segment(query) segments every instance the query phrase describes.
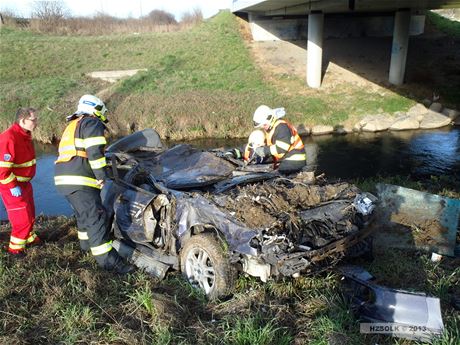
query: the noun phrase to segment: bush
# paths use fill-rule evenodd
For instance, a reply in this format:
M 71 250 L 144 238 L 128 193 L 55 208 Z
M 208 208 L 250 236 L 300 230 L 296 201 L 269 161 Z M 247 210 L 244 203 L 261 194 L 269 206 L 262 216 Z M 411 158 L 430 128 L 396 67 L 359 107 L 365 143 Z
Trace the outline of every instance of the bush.
M 158 25 L 166 25 L 177 24 L 177 22 L 173 14 L 167 12 L 162 10 L 153 10 L 144 18 L 152 22 L 153 24 Z

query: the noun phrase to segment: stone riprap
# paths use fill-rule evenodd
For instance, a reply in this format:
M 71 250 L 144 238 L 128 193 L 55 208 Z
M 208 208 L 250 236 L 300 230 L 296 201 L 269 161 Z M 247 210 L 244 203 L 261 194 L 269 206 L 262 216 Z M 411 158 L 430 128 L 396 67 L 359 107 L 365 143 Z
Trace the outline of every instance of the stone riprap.
M 433 129 L 443 127 L 449 125 L 453 121 L 449 117 L 442 114 L 431 110 L 427 110 L 429 111 L 425 114 L 424 114 L 423 118 L 420 122 L 420 128 L 423 129 Z
M 312 135 L 321 135 L 330 134 L 334 132 L 334 128 L 333 126 L 325 125 L 317 125 L 312 127 L 311 132 Z
M 375 132 L 384 131 L 388 130 L 391 125 L 393 124 L 394 120 L 392 116 L 388 114 L 378 114 L 374 115 L 369 115 L 364 118 L 360 121 L 358 125 L 360 126 L 361 131 L 368 132 Z
M 444 127 L 450 125 L 460 125 L 460 112 L 456 110 L 443 107 L 441 103 L 435 102 L 429 104 L 425 102 L 426 105 L 419 103 L 410 108 L 407 112 L 397 112 L 393 114 L 379 113 L 366 116 L 353 126 L 345 125 L 339 125 L 334 127 L 330 126 L 318 125 L 312 126 L 310 131 L 309 127 L 303 124 L 301 126 L 303 135 L 310 133 L 313 135 L 321 135 L 334 133 L 339 134 L 346 134 L 352 132 L 377 132 L 389 130 L 396 131 L 422 129 L 432 129 Z

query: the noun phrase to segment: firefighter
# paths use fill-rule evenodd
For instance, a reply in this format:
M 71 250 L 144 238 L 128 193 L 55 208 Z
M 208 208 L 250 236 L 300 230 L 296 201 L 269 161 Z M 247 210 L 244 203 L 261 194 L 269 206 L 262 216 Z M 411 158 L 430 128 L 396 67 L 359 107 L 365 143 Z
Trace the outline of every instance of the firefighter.
M 238 159 L 243 159 L 246 165 L 251 163 L 258 164 L 266 162 L 264 159 L 254 154 L 255 148 L 266 145 L 265 136 L 265 132 L 259 129 L 255 129 L 249 136 L 248 139 L 248 143 L 242 148 L 235 148 L 225 152 L 227 156 Z
M 25 255 L 25 249 L 27 245 L 37 244 L 41 241 L 33 229 L 35 218 L 35 210 L 32 186 L 30 182 L 34 176 L 36 171 L 36 165 L 35 152 L 31 134 L 36 127 L 38 119 L 36 109 L 32 108 L 19 108 L 16 113 L 16 120 L 14 124 L 0 135 L 0 193 L 10 221 L 12 229 L 8 250 L 9 253 L 17 257 L 21 257 Z
M 112 246 L 110 235 L 109 222 L 101 199 L 100 192 L 107 177 L 107 166 L 104 151 L 107 140 L 104 136 L 107 110 L 104 103 L 94 95 L 85 95 L 80 98 L 76 112 L 67 117 L 68 124 L 62 136 L 59 146 L 59 156 L 55 163 L 55 184 L 59 192 L 64 195 L 71 205 L 75 213 L 78 229 L 78 236 L 82 250 L 91 252 L 99 266 L 107 270 L 123 274 L 134 272 L 134 266 L 125 263 Z
M 261 105 L 255 111 L 253 117 L 254 127 L 263 129 L 266 134 L 266 145 L 255 148 L 255 155 L 263 159 L 269 157 L 273 158 L 276 167 L 281 173 L 288 174 L 297 172 L 306 166 L 306 156 L 303 143 L 294 126 L 288 122 L 281 119 L 285 114 L 284 108 L 279 108 L 273 109 L 265 105 Z

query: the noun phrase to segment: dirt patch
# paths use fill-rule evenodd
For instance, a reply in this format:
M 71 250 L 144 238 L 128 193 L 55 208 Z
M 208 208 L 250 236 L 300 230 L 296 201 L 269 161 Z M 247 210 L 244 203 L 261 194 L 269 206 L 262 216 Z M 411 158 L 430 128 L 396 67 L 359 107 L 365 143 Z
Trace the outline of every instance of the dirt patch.
M 353 204 L 355 196 L 360 192 L 358 188 L 352 185 L 345 183 L 321 185 L 308 185 L 300 181 L 281 178 L 253 185 L 248 185 L 234 189 L 226 195 L 210 196 L 218 204 L 250 228 L 264 229 L 267 236 L 279 236 L 288 238 L 294 246 L 303 245 L 315 248 L 319 248 L 335 240 L 357 231 L 362 222 Z
M 410 37 L 406 68 L 405 84 L 397 87 L 388 83 L 392 37 L 326 38 L 323 45 L 323 77 L 321 89 L 307 89 L 297 91 L 303 94 L 314 94 L 331 91 L 338 91 L 347 94 L 347 86 L 352 85 L 373 92 L 384 93 L 391 90 L 418 101 L 440 97 L 438 101 L 444 102 L 455 108 L 460 107 L 460 101 L 448 89 L 452 87 L 460 87 L 460 40 L 446 35 L 438 31 L 427 23 L 425 33 L 421 35 Z M 307 47 L 307 41 L 272 41 L 258 42 L 246 40 L 256 62 L 264 73 L 269 82 L 274 84 L 281 90 L 287 91 L 285 81 L 286 77 L 295 77 L 305 81 L 306 77 Z
M 237 188 L 230 193 L 225 199 L 225 208 L 250 227 L 255 228 L 263 228 L 270 227 L 279 217 L 282 213 L 291 214 L 294 218 L 297 212 L 311 208 L 332 200 L 353 198 L 360 191 L 355 187 L 346 183 L 321 186 L 317 185 L 292 184 L 286 184 L 280 180 L 273 183 L 269 182 L 255 185 L 249 185 Z

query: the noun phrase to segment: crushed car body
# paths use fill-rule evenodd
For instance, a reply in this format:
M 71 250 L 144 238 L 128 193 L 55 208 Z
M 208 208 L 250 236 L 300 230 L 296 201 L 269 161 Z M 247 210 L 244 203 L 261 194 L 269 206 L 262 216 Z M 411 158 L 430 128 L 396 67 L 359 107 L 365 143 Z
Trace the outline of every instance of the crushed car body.
M 242 271 L 266 281 L 271 277 L 294 276 L 320 270 L 336 263 L 345 255 L 369 251 L 370 224 L 375 197 L 347 183 L 327 184 L 310 184 L 301 173 L 292 177 L 284 177 L 266 165 L 255 168 L 225 157 L 218 151 L 203 151 L 182 143 L 168 149 L 163 146 L 156 132 L 148 129 L 124 138 L 108 147 L 106 154 L 112 164 L 113 180 L 104 187 L 103 199 L 113 221 L 112 226 L 116 239 L 114 247 L 140 267 L 162 279 L 169 268 L 181 270 L 188 280 L 204 290 L 210 298 L 226 294 L 230 289 L 237 271 Z

